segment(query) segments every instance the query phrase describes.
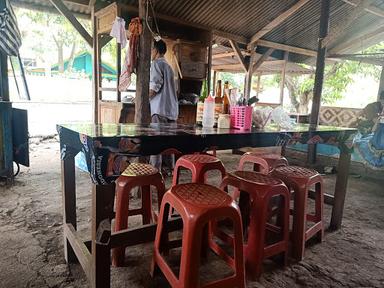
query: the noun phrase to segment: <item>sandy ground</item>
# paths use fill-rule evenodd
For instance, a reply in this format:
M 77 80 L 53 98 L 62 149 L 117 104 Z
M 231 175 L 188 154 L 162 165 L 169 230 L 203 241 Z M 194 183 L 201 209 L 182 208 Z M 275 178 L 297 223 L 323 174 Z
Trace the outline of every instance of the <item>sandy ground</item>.
M 31 169 L 23 168 L 12 189 L 0 186 L 0 287 L 88 287 L 88 283 L 79 265 L 66 266 L 63 255 L 60 177 L 59 145 L 54 139 L 31 145 Z M 259 282 L 248 282 L 248 287 L 384 287 L 384 213 L 384 193 L 383 186 L 384 182 L 363 178 L 350 177 L 343 228 L 336 232 L 326 233 L 324 243 L 314 245 L 306 249 L 306 259 L 299 263 L 291 262 L 285 270 L 276 266 L 266 270 Z M 130 267 L 112 268 L 112 287 L 168 287 L 162 276 L 151 280 L 149 273 L 152 243 L 131 247 L 126 250 L 126 262 Z M 78 172 L 77 178 L 79 227 L 85 239 L 90 236 L 90 183 L 88 175 Z M 219 274 L 225 269 L 220 269 L 221 264 L 214 256 L 210 255 L 202 270 L 204 275 Z M 234 169 L 238 158 L 227 153 L 220 156 L 229 170 Z M 335 175 L 325 177 L 326 188 L 330 193 L 333 189 Z M 325 214 L 327 226 L 329 222 L 330 207 L 326 206 Z M 137 218 L 132 225 L 137 225 Z

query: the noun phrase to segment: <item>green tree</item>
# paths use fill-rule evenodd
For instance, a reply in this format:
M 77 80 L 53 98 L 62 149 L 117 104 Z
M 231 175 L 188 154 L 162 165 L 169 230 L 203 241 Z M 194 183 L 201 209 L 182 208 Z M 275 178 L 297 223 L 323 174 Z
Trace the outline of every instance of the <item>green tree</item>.
M 70 50 L 68 70 L 71 70 L 73 63 L 74 57 L 77 51 L 88 49 L 87 45 L 76 30 L 72 26 L 62 15 L 44 12 L 22 9 L 16 9 L 17 18 L 21 20 L 19 25 L 22 33 L 23 41 L 28 47 L 28 49 L 32 50 L 39 59 L 44 62 L 49 62 L 53 61 L 52 53 L 56 50 L 57 55 L 56 60 L 58 64 L 60 73 L 64 73 L 64 49 Z M 89 30 L 90 28 L 90 21 L 83 20 L 85 21 L 81 21 L 84 27 Z
M 360 74 L 372 76 L 375 79 L 379 80 L 381 71 L 381 67 L 370 64 L 363 63 L 355 61 L 342 61 L 327 65 L 326 64 L 324 75 L 324 82 L 322 94 L 322 104 L 332 104 L 336 101 L 342 99 L 347 86 L 352 83 L 355 75 Z M 308 106 L 313 97 L 313 91 L 315 79 L 314 73 L 309 75 L 286 75 L 286 79 L 285 86 L 288 88 L 291 105 L 300 113 L 308 113 Z M 384 43 L 380 43 L 362 52 L 362 54 L 376 53 L 381 51 L 384 47 Z M 280 75 L 277 75 L 266 85 L 271 86 L 278 87 L 280 82 Z

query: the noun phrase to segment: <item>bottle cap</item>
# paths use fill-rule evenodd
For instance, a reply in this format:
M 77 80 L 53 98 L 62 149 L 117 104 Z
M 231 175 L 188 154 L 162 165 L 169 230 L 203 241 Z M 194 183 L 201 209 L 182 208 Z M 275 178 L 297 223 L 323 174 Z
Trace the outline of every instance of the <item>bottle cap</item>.
M 210 102 L 214 102 L 214 99 L 211 95 L 210 93 L 207 98 L 206 97 L 205 101 Z

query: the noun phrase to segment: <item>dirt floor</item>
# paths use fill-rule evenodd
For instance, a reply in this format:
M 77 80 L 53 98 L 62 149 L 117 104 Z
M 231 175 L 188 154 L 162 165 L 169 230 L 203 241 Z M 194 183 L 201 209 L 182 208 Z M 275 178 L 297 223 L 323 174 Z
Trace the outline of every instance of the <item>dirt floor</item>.
M 89 287 L 80 265 L 66 266 L 63 254 L 59 146 L 55 138 L 41 142 L 35 140 L 31 147 L 31 169 L 23 168 L 13 187 L 9 188 L 0 185 L 0 287 Z M 324 243 L 311 246 L 306 251 L 305 260 L 299 263 L 292 261 L 286 269 L 275 267 L 266 270 L 259 282 L 248 282 L 248 287 L 384 287 L 384 204 L 383 182 L 355 176 L 350 178 L 342 229 L 336 232 L 326 232 Z M 149 273 L 151 254 L 153 243 L 132 247 L 126 250 L 126 262 L 128 267 L 112 268 L 112 287 L 169 287 L 161 276 L 151 280 Z M 77 179 L 79 228 L 86 240 L 90 234 L 90 181 L 87 174 L 78 171 Z M 220 269 L 221 263 L 213 256 L 209 254 L 208 263 L 204 264 L 202 271 L 204 275 L 219 274 L 225 269 Z M 238 158 L 229 154 L 219 154 L 229 171 L 235 168 Z M 326 191 L 332 192 L 335 179 L 334 175 L 325 176 Z M 325 220 L 328 226 L 331 208 L 326 205 Z M 131 225 L 138 225 L 138 218 Z M 216 177 L 210 177 L 214 183 Z

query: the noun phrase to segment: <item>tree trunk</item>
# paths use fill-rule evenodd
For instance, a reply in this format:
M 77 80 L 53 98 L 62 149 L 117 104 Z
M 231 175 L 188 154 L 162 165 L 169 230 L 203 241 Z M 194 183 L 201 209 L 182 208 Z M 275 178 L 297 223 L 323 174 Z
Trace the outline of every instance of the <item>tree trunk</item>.
M 298 111 L 299 113 L 299 107 L 300 103 L 297 100 L 297 93 L 296 95 L 297 88 L 292 77 L 288 75 L 286 75 L 286 79 L 285 84 L 288 90 L 289 94 L 290 101 L 293 107 L 295 107 L 297 113 Z
M 304 91 L 300 96 L 300 102 L 298 108 L 298 113 L 304 114 L 308 114 L 309 104 L 310 99 L 312 98 L 311 95 L 311 91 Z
M 67 71 L 72 72 L 73 65 L 75 56 L 76 49 L 77 47 L 76 42 L 73 42 L 71 52 L 70 57 L 68 61 Z
M 64 66 L 63 49 L 63 45 L 62 43 L 58 43 L 57 45 L 58 53 L 58 60 L 59 72 L 60 74 L 64 73 Z

